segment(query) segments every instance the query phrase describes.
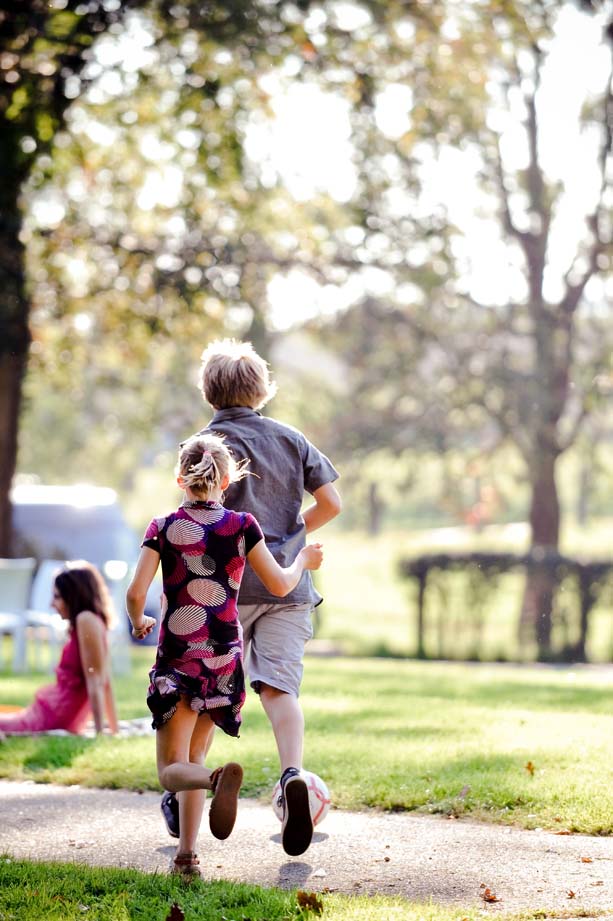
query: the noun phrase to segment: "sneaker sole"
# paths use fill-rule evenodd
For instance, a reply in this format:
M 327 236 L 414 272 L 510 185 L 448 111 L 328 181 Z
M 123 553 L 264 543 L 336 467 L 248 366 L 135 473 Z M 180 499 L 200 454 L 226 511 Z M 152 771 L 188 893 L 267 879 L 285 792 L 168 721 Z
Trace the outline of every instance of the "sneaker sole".
M 238 797 L 243 777 L 243 771 L 240 765 L 236 763 L 228 763 L 223 768 L 218 780 L 209 811 L 209 824 L 211 832 L 217 839 L 224 840 L 229 836 L 233 829 L 237 815 Z
M 313 833 L 313 825 L 311 816 L 308 789 L 304 780 L 299 777 L 289 778 L 284 788 L 285 804 L 284 816 L 281 839 L 283 848 L 289 856 L 297 856 L 305 852 L 311 844 Z

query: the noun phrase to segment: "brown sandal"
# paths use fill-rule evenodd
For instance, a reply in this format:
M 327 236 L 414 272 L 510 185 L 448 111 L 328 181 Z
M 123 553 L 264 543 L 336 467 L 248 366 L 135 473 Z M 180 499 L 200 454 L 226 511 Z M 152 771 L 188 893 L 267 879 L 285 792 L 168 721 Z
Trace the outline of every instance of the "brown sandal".
M 189 878 L 201 877 L 201 872 L 199 868 L 199 860 L 197 854 L 190 852 L 175 855 L 171 866 L 171 874 L 180 875 Z
M 238 763 L 230 762 L 225 765 L 213 771 L 210 778 L 213 795 L 209 811 L 209 823 L 212 834 L 218 839 L 223 840 L 229 836 L 235 824 L 238 802 L 238 796 L 244 774 L 242 768 Z

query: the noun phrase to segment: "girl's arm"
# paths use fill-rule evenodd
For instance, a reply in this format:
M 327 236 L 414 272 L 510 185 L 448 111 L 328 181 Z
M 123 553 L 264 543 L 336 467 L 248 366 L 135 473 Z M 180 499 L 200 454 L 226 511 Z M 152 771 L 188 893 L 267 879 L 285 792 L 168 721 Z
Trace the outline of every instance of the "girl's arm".
M 76 629 L 80 655 L 89 700 L 92 711 L 96 733 L 101 733 L 104 728 L 104 720 L 106 697 L 106 689 L 109 678 L 109 667 L 106 636 L 106 627 L 99 616 L 90 611 L 83 611 L 76 618 Z M 116 727 L 110 726 L 112 731 L 116 731 Z
M 128 615 L 132 625 L 132 635 L 137 639 L 142 639 L 152 632 L 156 624 L 155 618 L 144 616 L 144 609 L 148 590 L 155 575 L 160 561 L 160 556 L 158 552 L 148 547 L 142 547 L 133 577 L 126 593 L 126 604 Z
M 275 596 L 284 597 L 296 587 L 305 569 L 314 570 L 319 568 L 323 559 L 322 544 L 310 544 L 300 550 L 294 561 L 289 567 L 282 568 L 274 558 L 267 547 L 264 540 L 260 540 L 246 556 L 253 570 L 268 590 Z
M 306 532 L 309 533 L 321 527 L 338 515 L 341 510 L 341 499 L 339 494 L 335 487 L 332 483 L 327 483 L 318 488 L 313 494 L 314 504 L 308 507 L 303 513 L 303 517 L 306 527 Z

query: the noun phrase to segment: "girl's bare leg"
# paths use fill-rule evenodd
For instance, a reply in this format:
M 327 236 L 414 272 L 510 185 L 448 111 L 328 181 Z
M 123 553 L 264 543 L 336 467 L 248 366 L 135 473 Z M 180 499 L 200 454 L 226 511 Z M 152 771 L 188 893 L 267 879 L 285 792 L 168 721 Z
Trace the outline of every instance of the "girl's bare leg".
M 156 733 L 157 764 L 159 781 L 164 788 L 176 793 L 185 790 L 211 789 L 210 778 L 212 771 L 200 764 L 190 763 L 189 755 L 192 737 L 199 719 L 211 723 L 210 718 L 205 714 L 200 717 L 190 707 L 188 702 L 182 697 L 177 705 L 175 713 Z
M 211 788 L 210 777 L 212 772 L 201 763 L 212 736 L 214 725 L 206 713 L 200 717 L 192 710 L 185 699 L 181 698 L 171 719 L 156 732 L 158 778 L 162 785 L 173 792 L 187 791 L 179 795 L 180 823 L 180 833 L 178 853 L 194 852 L 205 800 L 205 790 Z M 197 759 L 200 763 L 195 763 L 191 761 L 192 750 Z
M 206 792 L 203 788 L 196 790 L 184 790 L 177 795 L 179 806 L 179 835 L 178 853 L 194 852 L 204 808 Z M 214 736 L 214 724 L 207 714 L 198 717 L 192 735 L 189 754 L 189 761 L 194 764 L 203 765 Z

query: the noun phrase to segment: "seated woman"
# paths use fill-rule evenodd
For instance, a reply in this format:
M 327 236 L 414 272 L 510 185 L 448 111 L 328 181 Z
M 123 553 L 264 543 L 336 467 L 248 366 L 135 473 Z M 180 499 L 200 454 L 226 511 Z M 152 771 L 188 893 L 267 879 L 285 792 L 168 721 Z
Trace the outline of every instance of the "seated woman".
M 108 632 L 113 620 L 112 603 L 104 581 L 97 568 L 83 560 L 67 564 L 57 575 L 54 582 L 52 605 L 61 617 L 68 622 L 68 636 L 56 672 L 56 682 L 39 689 L 31 706 L 13 714 L 0 714 L 0 732 L 14 734 L 43 732 L 60 729 L 73 733 L 81 733 L 92 716 L 97 734 L 102 733 L 106 723 L 111 733 L 117 733 L 118 724 L 110 676 Z

